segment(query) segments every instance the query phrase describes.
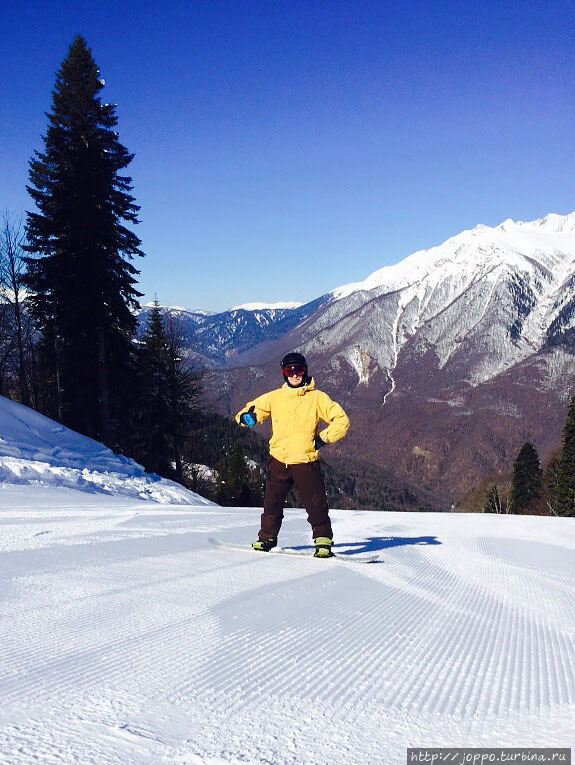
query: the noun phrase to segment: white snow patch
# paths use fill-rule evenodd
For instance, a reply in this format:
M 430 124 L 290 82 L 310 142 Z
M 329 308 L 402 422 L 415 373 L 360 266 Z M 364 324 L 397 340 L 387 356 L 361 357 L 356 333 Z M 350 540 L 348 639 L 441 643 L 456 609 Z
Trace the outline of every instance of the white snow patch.
M 198 478 L 209 481 L 215 481 L 218 476 L 218 472 L 213 468 L 203 464 L 199 463 L 191 463 L 185 466 L 197 473 Z
M 359 346 L 353 346 L 348 352 L 345 357 L 349 362 L 358 376 L 358 381 L 357 385 L 364 384 L 368 385 L 370 377 L 369 371 L 369 367 L 371 359 Z

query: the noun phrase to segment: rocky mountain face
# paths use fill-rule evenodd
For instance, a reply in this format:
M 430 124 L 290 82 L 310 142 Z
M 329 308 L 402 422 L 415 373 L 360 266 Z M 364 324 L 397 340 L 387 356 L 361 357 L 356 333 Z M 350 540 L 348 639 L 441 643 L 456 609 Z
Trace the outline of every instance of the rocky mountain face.
M 245 316 L 232 311 L 199 321 L 194 329 L 197 353 L 204 354 L 212 369 L 208 382 L 213 400 L 221 412 L 233 413 L 246 399 L 280 383 L 277 364 L 285 352 L 298 349 L 307 356 L 318 385 L 347 407 L 353 424 L 346 439 L 332 449 L 339 455 L 364 460 L 432 493 L 444 508 L 457 501 L 465 489 L 490 472 L 509 469 L 516 453 L 525 440 L 533 440 L 542 456 L 559 444 L 567 403 L 575 384 L 575 213 L 565 216 L 553 215 L 529 223 L 507 221 L 496 227 L 478 226 L 428 250 L 417 252 L 396 265 L 378 270 L 364 281 L 343 286 L 309 304 L 283 313 Z

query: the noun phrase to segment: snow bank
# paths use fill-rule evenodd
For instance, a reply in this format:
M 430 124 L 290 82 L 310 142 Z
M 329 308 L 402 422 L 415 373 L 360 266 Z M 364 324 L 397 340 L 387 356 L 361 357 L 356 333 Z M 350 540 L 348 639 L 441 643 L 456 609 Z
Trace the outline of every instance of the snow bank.
M 122 495 L 136 499 L 144 499 L 167 504 L 214 504 L 195 493 L 187 490 L 178 484 L 146 472 L 142 466 L 125 456 L 116 454 L 102 444 L 65 427 L 27 407 L 0 396 L 0 483 L 66 487 L 91 492 Z

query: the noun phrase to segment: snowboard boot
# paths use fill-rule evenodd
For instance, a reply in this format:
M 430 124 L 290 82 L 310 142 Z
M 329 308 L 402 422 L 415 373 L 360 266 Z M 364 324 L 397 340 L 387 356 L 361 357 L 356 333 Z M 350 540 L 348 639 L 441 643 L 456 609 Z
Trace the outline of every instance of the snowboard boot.
M 332 539 L 325 537 L 319 537 L 314 540 L 315 550 L 314 557 L 323 558 L 333 557 L 333 552 L 332 554 L 331 548 L 333 541 Z
M 259 539 L 252 543 L 252 548 L 258 551 L 269 552 L 273 547 L 277 546 L 277 539 Z

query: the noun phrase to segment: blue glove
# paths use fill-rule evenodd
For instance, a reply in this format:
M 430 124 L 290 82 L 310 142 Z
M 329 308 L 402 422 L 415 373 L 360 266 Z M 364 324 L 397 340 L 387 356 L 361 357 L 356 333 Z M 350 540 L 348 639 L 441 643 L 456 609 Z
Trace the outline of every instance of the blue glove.
M 316 450 L 320 449 L 321 447 L 326 445 L 327 442 L 323 441 L 317 433 L 315 436 L 314 442 L 314 446 Z
M 248 427 L 254 427 L 257 423 L 257 417 L 254 412 L 256 406 L 252 406 L 247 412 L 243 413 L 240 417 L 240 423 Z

